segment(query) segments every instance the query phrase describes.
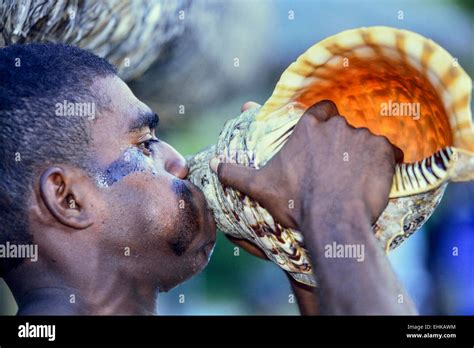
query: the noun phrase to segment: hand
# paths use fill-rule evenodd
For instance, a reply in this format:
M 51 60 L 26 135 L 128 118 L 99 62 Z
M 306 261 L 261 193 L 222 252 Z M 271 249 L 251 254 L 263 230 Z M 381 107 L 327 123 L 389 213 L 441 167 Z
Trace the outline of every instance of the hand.
M 240 247 L 249 253 L 259 258 L 266 260 L 268 260 L 267 256 L 265 254 L 259 247 L 252 243 L 244 239 L 242 239 L 236 238 L 226 234 L 225 236 L 233 243 L 238 246 Z M 247 101 L 249 102 L 244 103 L 241 108 L 241 112 L 244 112 L 250 109 L 255 108 L 261 106 L 257 103 L 252 101 Z
M 287 275 L 294 294 L 296 298 L 301 315 L 315 315 L 319 314 L 319 307 L 316 293 L 309 287 L 296 281 L 285 272 Z M 226 235 L 229 240 L 249 253 L 261 259 L 268 260 L 268 259 L 264 252 L 256 245 L 244 239 L 240 239 Z M 253 108 L 259 107 L 260 105 L 254 102 L 250 101 L 243 104 L 241 108 L 241 113 Z
M 367 128 L 353 128 L 339 115 L 336 105 L 330 101 L 321 101 L 308 109 L 301 118 L 285 145 L 263 168 L 256 169 L 229 163 L 219 163 L 218 157 L 211 160 L 211 169 L 216 172 L 222 184 L 232 187 L 238 190 L 259 202 L 281 225 L 298 229 L 302 226 L 304 216 L 315 211 L 315 206 L 326 212 L 357 207 L 366 214 L 366 218 L 373 223 L 387 205 L 396 161 L 403 160 L 403 154 L 399 149 L 392 146 L 385 137 L 373 135 Z

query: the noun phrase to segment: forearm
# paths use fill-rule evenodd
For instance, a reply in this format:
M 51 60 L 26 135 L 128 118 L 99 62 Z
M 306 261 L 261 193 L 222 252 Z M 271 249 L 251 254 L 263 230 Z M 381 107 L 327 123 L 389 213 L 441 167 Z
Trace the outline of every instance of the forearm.
M 288 278 L 292 288 L 293 293 L 296 298 L 300 314 L 305 316 L 310 315 L 319 315 L 318 290 L 307 285 L 300 283 L 292 278 L 289 274 L 285 272 Z
M 305 243 L 311 254 L 318 283 L 320 295 L 320 313 L 324 315 L 339 314 L 353 315 L 362 314 L 416 314 L 415 309 L 406 293 L 399 283 L 383 251 L 377 244 L 372 232 L 370 224 L 362 208 L 352 207 L 348 208 L 332 207 L 332 210 L 314 205 L 303 220 L 302 228 L 305 233 Z

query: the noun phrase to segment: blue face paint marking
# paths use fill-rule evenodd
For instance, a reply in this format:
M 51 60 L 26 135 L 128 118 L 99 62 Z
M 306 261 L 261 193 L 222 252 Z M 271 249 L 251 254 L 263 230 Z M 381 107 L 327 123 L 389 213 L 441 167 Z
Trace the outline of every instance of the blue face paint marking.
M 142 153 L 138 148 L 131 147 L 124 151 L 120 158 L 111 163 L 107 169 L 98 176 L 97 182 L 100 187 L 109 187 L 126 176 L 134 172 L 143 172 L 147 171 L 155 175 L 157 174 L 151 159 Z

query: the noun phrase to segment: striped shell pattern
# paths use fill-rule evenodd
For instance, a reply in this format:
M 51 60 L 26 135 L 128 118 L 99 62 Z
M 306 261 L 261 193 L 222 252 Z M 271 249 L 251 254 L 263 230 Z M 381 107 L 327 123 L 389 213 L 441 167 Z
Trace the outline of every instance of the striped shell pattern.
M 215 146 L 205 149 L 190 160 L 190 180 L 203 190 L 218 226 L 224 233 L 250 241 L 261 248 L 265 254 L 298 281 L 313 286 L 317 285 L 311 263 L 300 232 L 282 227 L 257 203 L 233 189 L 222 186 L 209 168 L 209 159 L 217 154 L 225 155 L 227 161 L 258 168 L 264 165 L 282 147 L 305 110 L 320 100 L 329 99 L 335 101 L 341 115 L 354 127 L 367 127 L 375 134 L 384 136 L 404 151 L 404 163 L 397 164 L 387 207 L 373 226 L 373 230 L 382 248 L 388 251 L 396 247 L 422 226 L 438 205 L 449 181 L 457 182 L 474 180 L 474 129 L 472 125 L 470 104 L 472 84 L 471 79 L 450 54 L 434 42 L 413 32 L 386 27 L 370 27 L 344 31 L 315 44 L 285 70 L 272 95 L 260 109 L 251 110 L 227 122 Z

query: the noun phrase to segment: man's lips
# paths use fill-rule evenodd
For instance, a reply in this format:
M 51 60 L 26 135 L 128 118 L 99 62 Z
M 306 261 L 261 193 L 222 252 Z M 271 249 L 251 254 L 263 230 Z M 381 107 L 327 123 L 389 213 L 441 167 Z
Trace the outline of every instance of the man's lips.
M 203 244 L 200 249 L 204 254 L 208 261 L 209 261 L 210 258 L 213 252 L 214 248 L 216 244 L 216 226 L 212 215 L 206 208 L 207 212 L 207 216 L 209 224 L 205 227 L 207 228 L 211 237 L 207 239 L 207 241 L 203 243 Z
M 192 193 L 192 197 L 199 208 L 199 215 L 198 219 L 200 220 L 200 229 L 202 234 L 201 241 L 197 243 L 198 247 L 197 248 L 198 252 L 202 252 L 206 254 L 206 256 L 210 256 L 214 248 L 216 241 L 216 224 L 213 217 L 212 213 L 209 209 L 203 193 L 199 188 L 188 180 L 182 180 L 185 184 L 190 190 Z
M 208 224 L 206 227 L 210 235 L 210 236 L 203 244 L 201 248 L 205 250 L 206 254 L 210 254 L 212 251 L 216 243 L 216 225 L 214 221 L 213 217 L 211 213 L 207 208 L 206 211 L 206 217 L 208 220 Z
M 196 203 L 202 207 L 204 212 L 203 220 L 207 219 L 207 224 L 206 228 L 209 229 L 214 236 L 216 232 L 216 225 L 212 214 L 209 208 L 203 192 L 202 190 L 187 179 L 183 180 L 183 181 L 188 188 L 189 188 L 192 193 L 193 198 L 195 199 Z
M 216 233 L 216 224 L 214 220 L 214 218 L 211 212 L 207 207 L 207 203 L 206 202 L 206 207 L 207 215 L 209 223 L 209 227 L 211 231 L 213 234 L 214 236 Z
M 204 252 L 209 258 L 212 253 L 215 246 L 216 240 L 214 240 L 205 244 L 203 248 Z

